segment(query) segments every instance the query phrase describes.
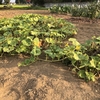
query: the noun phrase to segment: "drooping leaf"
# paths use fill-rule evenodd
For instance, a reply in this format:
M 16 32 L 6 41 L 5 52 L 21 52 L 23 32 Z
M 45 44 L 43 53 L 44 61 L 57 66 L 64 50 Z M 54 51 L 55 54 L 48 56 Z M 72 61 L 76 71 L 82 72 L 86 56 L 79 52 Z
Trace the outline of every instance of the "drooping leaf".
M 98 62 L 98 64 L 96 68 L 99 72 L 100 70 L 100 62 Z
M 52 24 L 48 24 L 48 26 L 49 28 L 54 27 Z
M 91 81 L 91 80 L 94 81 L 95 81 L 95 75 L 91 72 L 86 72 L 88 71 L 85 72 L 87 79 Z
M 71 41 L 74 46 L 80 46 L 80 43 L 74 38 L 70 38 L 69 41 Z
M 33 54 L 35 56 L 39 56 L 41 53 L 41 49 L 36 46 L 35 45 L 31 52 L 31 54 Z
M 77 53 L 73 52 L 73 56 L 75 60 L 80 60 L 80 59 Z
M 49 43 L 53 43 L 51 44 L 55 43 L 55 40 L 52 38 L 46 38 L 46 41 Z
M 31 44 L 31 43 L 30 39 L 24 39 L 23 41 L 22 39 L 22 44 L 26 46 L 30 46 Z
M 35 59 L 32 55 L 32 57 L 25 59 L 23 62 L 19 63 L 18 62 L 18 67 L 21 67 L 26 66 L 36 61 L 35 60 Z
M 9 50 L 8 46 L 4 46 L 6 47 L 3 47 L 3 52 L 9 52 Z
M 79 77 L 84 78 L 85 80 L 86 77 L 85 70 L 79 70 L 78 73 Z
M 37 37 L 35 38 L 34 38 L 33 42 L 34 46 L 40 47 L 40 41 L 38 37 Z
M 52 51 L 51 49 L 48 49 L 43 51 L 48 55 L 49 55 L 49 58 L 50 56 L 53 60 L 56 56 Z
M 96 63 L 94 59 L 90 60 L 90 66 L 96 68 Z
M 0 49 L 0 53 L 1 53 L 3 48 L 1 46 Z
M 33 36 L 37 36 L 38 34 L 39 33 L 35 31 L 31 31 L 31 33 Z
M 37 22 L 38 21 L 38 17 L 35 17 L 34 20 L 35 21 Z

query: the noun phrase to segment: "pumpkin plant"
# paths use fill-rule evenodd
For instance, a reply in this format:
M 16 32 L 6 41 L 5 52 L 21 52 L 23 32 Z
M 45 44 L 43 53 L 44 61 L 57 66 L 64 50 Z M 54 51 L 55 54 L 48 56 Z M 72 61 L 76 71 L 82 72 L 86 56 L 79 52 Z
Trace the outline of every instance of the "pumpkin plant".
M 25 60 L 25 63 L 19 64 L 19 66 L 23 66 L 27 65 L 32 62 L 33 62 L 38 59 L 40 55 L 44 53 L 44 56 L 47 55 L 51 57 L 53 59 L 56 57 L 60 59 L 57 54 L 59 53 L 53 53 L 58 51 L 60 47 L 58 47 L 61 45 L 62 41 L 70 36 L 72 36 L 76 34 L 76 30 L 75 26 L 71 23 L 59 18 L 55 18 L 50 16 L 46 16 L 34 14 L 22 14 L 24 15 L 13 17 L 15 18 L 9 19 L 4 19 L 0 20 L 0 54 L 3 55 L 4 53 L 15 54 L 21 54 L 19 53 L 25 54 L 29 54 L 31 57 L 29 59 Z M 52 52 L 52 53 L 50 52 L 51 50 Z M 56 45 L 60 45 L 58 46 Z M 55 50 L 53 50 L 54 48 Z M 58 50 L 56 50 L 57 48 Z
M 75 27 L 72 23 L 65 21 L 64 19 L 56 18 L 50 16 L 46 16 L 34 14 L 23 14 L 25 15 L 18 16 L 11 19 L 1 19 L 0 22 L 0 52 L 1 56 L 6 53 L 13 55 L 16 54 L 26 54 L 30 56 L 22 62 L 17 65 L 20 66 L 26 66 L 38 60 L 51 61 L 49 62 L 64 61 L 65 59 L 67 66 L 70 64 L 76 72 L 78 76 L 87 80 L 91 80 L 94 81 L 96 76 L 99 75 L 100 71 L 100 37 L 94 37 L 90 40 L 86 41 L 84 44 L 80 44 L 75 38 L 68 38 L 71 37 L 74 35 L 76 35 L 77 31 Z

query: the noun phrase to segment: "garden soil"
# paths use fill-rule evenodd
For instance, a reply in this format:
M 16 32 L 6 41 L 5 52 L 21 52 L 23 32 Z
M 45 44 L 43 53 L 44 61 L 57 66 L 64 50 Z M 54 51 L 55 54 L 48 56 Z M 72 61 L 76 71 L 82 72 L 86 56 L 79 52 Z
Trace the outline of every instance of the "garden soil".
M 97 79 L 96 82 L 86 82 L 78 77 L 66 66 L 60 63 L 61 62 L 54 63 L 39 61 L 36 62 L 26 67 L 20 67 L 20 69 L 17 65 L 19 62 L 23 61 L 25 57 L 23 55 L 19 55 L 17 56 L 5 56 L 1 58 L 0 59 L 0 100 L 100 100 L 100 75 Z M 3 10 L 1 11 L 0 12 L 0 18 L 9 18 L 13 17 L 17 15 L 20 15 L 24 13 L 31 13 L 40 14 L 51 15 L 55 17 L 59 17 L 63 18 L 67 21 L 72 22 L 76 26 L 78 30 L 78 34 L 74 37 L 77 38 L 80 43 L 83 43 L 87 40 L 94 36 L 100 36 L 100 20 L 89 20 L 88 18 L 72 17 L 68 15 L 65 15 L 51 14 L 47 11 L 31 10 Z

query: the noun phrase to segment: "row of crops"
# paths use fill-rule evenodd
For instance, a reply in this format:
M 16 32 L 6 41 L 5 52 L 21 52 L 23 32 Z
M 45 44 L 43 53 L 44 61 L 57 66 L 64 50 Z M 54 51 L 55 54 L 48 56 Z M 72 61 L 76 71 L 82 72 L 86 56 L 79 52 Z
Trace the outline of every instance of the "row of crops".
M 73 16 L 78 17 L 82 16 L 80 17 L 87 17 L 92 19 L 95 18 L 100 18 L 100 3 L 92 2 L 94 3 L 91 3 L 86 6 L 75 5 L 73 6 L 56 6 L 56 5 L 50 8 L 49 9 L 50 12 L 52 13 L 65 14 L 71 14 Z
M 17 64 L 19 65 L 17 66 L 26 66 L 38 60 L 40 60 L 52 62 L 56 62 L 58 61 L 65 62 L 66 66 L 71 66 L 78 76 L 86 80 L 90 80 L 95 81 L 96 75 L 97 77 L 100 73 L 100 37 L 94 37 L 90 40 L 86 41 L 84 44 L 80 44 L 75 38 L 71 38 L 78 33 L 74 25 L 73 24 L 62 19 L 58 18 L 57 19 L 50 16 L 45 16 L 34 14 L 23 14 L 25 15 L 18 16 L 11 19 L 1 19 L 0 22 L 0 53 L 2 57 L 5 54 L 15 55 L 18 54 L 24 54 L 24 55 L 28 54 L 30 56 L 22 62 Z

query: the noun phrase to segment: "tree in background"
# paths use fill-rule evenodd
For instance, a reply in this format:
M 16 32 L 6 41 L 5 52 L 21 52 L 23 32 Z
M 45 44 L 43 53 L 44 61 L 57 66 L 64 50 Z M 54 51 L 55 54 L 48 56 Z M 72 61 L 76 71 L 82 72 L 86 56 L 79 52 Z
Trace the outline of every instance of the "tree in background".
M 26 0 L 26 1 L 29 5 L 31 2 L 31 0 Z
M 20 3 L 25 4 L 26 2 L 26 0 L 20 0 Z
M 15 0 L 15 3 L 18 4 L 22 4 L 26 3 L 26 0 Z
M 6 4 L 9 4 L 10 2 L 10 0 L 4 0 L 5 5 Z
M 80 2 L 81 1 L 81 2 L 94 2 L 94 1 L 98 1 L 98 0 L 44 0 L 47 4 L 48 2 L 52 2 L 53 4 L 54 2 L 72 2 L 73 1 L 73 2 Z M 38 1 L 38 0 L 37 0 Z M 100 1 L 100 0 L 99 0 Z
M 93 1 L 91 2 L 97 1 L 99 0 L 31 0 L 31 4 L 32 2 L 35 7 L 35 5 L 42 6 L 45 4 L 43 3 L 50 3 L 51 2 L 53 3 L 60 2 L 58 3 L 63 2 L 89 2 Z M 27 3 L 27 0 L 15 0 L 16 4 L 18 4 L 23 3 L 21 4 Z M 3 0 L 1 0 L 1 1 L 2 1 Z
M 0 0 L 0 4 L 2 4 L 2 0 Z
M 15 0 L 16 5 L 17 4 L 20 4 L 20 0 Z
M 45 4 L 44 0 L 32 0 L 33 5 L 44 6 L 44 2 Z

